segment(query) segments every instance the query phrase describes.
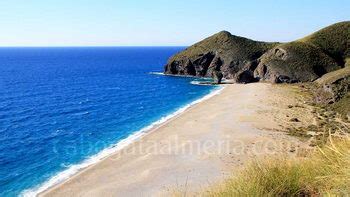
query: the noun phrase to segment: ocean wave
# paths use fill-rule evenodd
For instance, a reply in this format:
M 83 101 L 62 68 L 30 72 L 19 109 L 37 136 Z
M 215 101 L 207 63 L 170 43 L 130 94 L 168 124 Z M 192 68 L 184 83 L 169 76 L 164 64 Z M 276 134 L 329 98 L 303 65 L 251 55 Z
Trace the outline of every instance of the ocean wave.
M 190 82 L 192 85 L 196 85 L 209 86 L 213 86 L 213 84 L 207 83 L 202 83 L 205 82 L 211 82 L 209 81 L 198 81 L 195 80 Z
M 88 111 L 84 111 L 86 112 L 79 112 L 72 115 L 78 116 L 87 115 L 91 113 Z
M 165 116 L 140 130 L 135 132 L 126 138 L 109 147 L 109 148 L 103 150 L 97 154 L 92 156 L 80 163 L 71 165 L 65 170 L 58 173 L 47 181 L 40 185 L 36 187 L 23 191 L 19 196 L 30 197 L 36 196 L 40 193 L 66 180 L 74 175 L 80 171 L 98 162 L 122 149 L 137 140 L 144 136 L 152 129 L 161 124 L 182 113 L 192 106 L 208 99 L 216 95 L 220 94 L 224 87 L 217 87 L 212 91 L 208 94 L 203 97 L 192 102 L 180 108 L 176 111 L 166 116 Z
M 169 74 L 165 74 L 162 72 L 149 72 L 149 74 L 154 75 L 169 76 L 178 77 L 193 78 L 198 78 L 195 76 L 183 75 Z
M 213 79 L 209 77 L 202 77 L 187 75 L 183 75 L 169 74 L 165 74 L 162 72 L 149 72 L 149 74 L 154 75 L 170 76 L 179 77 L 190 78 L 194 78 L 199 79 L 203 81 L 209 81 Z M 193 81 L 194 83 L 191 82 L 191 84 L 198 85 L 196 82 L 196 80 Z
M 149 72 L 149 74 L 156 75 L 166 75 L 162 72 Z

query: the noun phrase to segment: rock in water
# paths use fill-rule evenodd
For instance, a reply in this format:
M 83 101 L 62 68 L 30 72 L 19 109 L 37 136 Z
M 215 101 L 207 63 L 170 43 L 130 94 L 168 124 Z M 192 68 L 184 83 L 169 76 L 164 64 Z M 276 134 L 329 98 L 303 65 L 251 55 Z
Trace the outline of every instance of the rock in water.
M 218 84 L 222 84 L 221 83 L 223 76 L 222 72 L 215 70 L 212 72 L 212 77 L 214 81 L 214 83 Z

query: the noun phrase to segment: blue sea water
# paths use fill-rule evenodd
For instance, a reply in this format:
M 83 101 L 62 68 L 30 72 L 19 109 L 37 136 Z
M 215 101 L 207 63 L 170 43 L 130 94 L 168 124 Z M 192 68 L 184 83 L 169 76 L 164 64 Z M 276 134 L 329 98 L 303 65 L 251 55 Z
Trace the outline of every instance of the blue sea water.
M 174 77 L 149 74 L 152 72 L 162 72 L 164 64 L 169 56 L 183 49 L 183 47 L 89 47 L 83 48 L 73 47 L 71 48 L 0 48 L 0 196 L 16 196 L 22 194 L 26 190 L 35 188 L 49 180 L 60 172 L 69 169 L 72 165 L 77 164 L 98 153 L 146 126 L 175 111 L 185 105 L 211 92 L 216 87 L 194 85 L 190 83 L 194 78 Z

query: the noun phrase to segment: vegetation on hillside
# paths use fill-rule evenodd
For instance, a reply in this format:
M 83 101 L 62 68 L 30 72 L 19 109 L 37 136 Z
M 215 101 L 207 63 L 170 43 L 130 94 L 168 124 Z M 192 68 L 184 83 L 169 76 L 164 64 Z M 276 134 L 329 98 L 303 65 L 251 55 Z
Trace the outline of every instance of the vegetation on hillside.
M 333 83 L 338 80 L 344 78 L 348 76 L 350 76 L 350 67 L 345 67 L 345 68 L 337 70 L 333 72 L 328 73 L 323 76 L 317 80 L 315 82 L 320 85 L 324 85 Z
M 350 67 L 350 57 L 349 57 L 345 59 L 345 67 Z M 348 56 L 350 56 L 350 52 L 348 54 L 349 54 Z M 350 41 L 349 41 L 349 45 L 350 45 Z M 350 51 L 350 49 L 348 49 Z M 350 47 L 349 48 L 350 48 Z
M 320 30 L 306 37 L 299 40 L 299 41 L 311 44 L 320 47 L 323 51 L 343 65 L 345 63 L 345 59 L 350 57 L 349 51 L 350 37 L 350 21 L 343 21 L 345 22 L 340 22 L 327 27 Z
M 167 65 L 165 65 L 165 74 L 188 75 L 202 77 L 211 77 L 213 71 L 220 71 L 226 79 L 231 79 L 235 77 L 237 73 L 243 69 L 247 64 L 257 60 L 260 56 L 278 43 L 271 43 L 255 41 L 241 37 L 232 35 L 226 31 L 222 31 L 199 42 L 176 54 L 169 59 Z
M 350 139 L 338 139 L 335 143 L 331 139 L 327 145 L 316 150 L 310 157 L 303 159 L 272 159 L 265 161 L 256 161 L 243 170 L 239 175 L 219 186 L 204 194 L 208 196 L 319 196 L 323 195 L 332 196 L 346 196 L 350 194 Z
M 315 94 L 321 104 L 322 102 L 328 110 L 334 111 L 340 114 L 346 120 L 350 121 L 350 65 L 341 69 L 326 74 L 317 80 L 315 81 L 317 86 Z M 332 101 L 331 103 L 328 101 Z
M 261 55 L 266 51 L 276 45 L 278 43 L 271 43 L 255 41 L 242 37 L 232 35 L 226 31 L 222 31 L 201 41 L 189 47 L 183 51 L 177 54 L 170 58 L 169 62 L 179 59 L 187 58 L 192 59 L 198 57 L 198 55 L 204 54 L 210 52 L 216 52 L 220 54 L 222 59 L 252 59 L 257 58 Z
M 337 102 L 330 106 L 330 108 L 340 114 L 343 118 L 348 118 L 349 120 L 350 106 L 350 93 L 347 93 L 346 95 Z
M 255 72 L 256 77 L 262 80 L 268 80 L 274 82 L 302 82 L 313 81 L 318 78 L 327 73 L 341 68 L 349 64 L 348 60 L 350 56 L 349 52 L 350 36 L 350 21 L 337 23 L 322 29 L 306 37 L 293 42 L 286 43 L 278 45 L 264 54 L 260 59 L 260 62 Z
M 292 79 L 303 82 L 312 81 L 318 78 L 324 74 L 341 68 L 332 58 L 327 55 L 321 50 L 313 45 L 307 43 L 301 42 L 288 42 L 290 43 L 281 44 L 277 46 L 262 56 L 258 67 L 266 65 L 269 72 L 265 73 L 259 73 L 259 77 L 269 79 L 273 77 L 278 75 L 287 76 Z M 270 75 L 272 76 L 265 76 Z

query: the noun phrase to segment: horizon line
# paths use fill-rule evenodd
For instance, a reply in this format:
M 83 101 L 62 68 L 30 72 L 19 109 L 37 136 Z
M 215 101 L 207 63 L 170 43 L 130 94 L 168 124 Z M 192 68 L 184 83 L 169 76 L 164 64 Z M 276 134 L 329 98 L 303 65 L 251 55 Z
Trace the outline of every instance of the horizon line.
M 187 47 L 191 45 L 25 45 L 3 46 L 0 45 L 0 48 L 17 48 L 21 47 L 25 48 L 25 47 L 29 48 L 42 47 Z

